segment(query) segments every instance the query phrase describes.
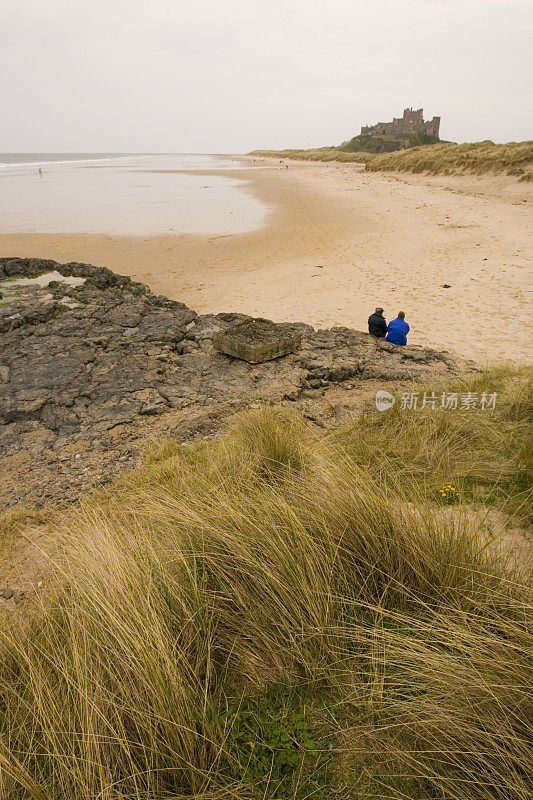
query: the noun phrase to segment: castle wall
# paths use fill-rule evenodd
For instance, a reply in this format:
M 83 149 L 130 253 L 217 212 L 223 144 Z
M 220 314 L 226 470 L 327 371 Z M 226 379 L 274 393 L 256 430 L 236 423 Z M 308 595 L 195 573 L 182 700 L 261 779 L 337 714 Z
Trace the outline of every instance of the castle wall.
M 372 126 L 363 126 L 361 129 L 361 135 L 387 135 L 410 134 L 424 134 L 439 137 L 440 117 L 435 117 L 425 122 L 423 119 L 423 109 L 404 109 L 402 118 L 393 118 L 393 122 L 380 122 Z

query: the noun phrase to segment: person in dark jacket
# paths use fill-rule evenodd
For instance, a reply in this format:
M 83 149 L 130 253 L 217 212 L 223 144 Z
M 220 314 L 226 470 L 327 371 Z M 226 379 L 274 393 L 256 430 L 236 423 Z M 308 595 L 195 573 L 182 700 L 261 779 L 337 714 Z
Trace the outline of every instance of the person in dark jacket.
M 405 320 L 405 312 L 400 311 L 397 318 L 389 323 L 388 328 L 388 332 L 385 340 L 398 346 L 404 346 L 407 344 L 407 340 L 406 336 L 410 329 L 409 325 Z
M 370 334 L 378 338 L 382 338 L 386 336 L 387 332 L 387 324 L 383 315 L 383 309 L 379 307 L 375 309 L 375 311 L 368 319 L 368 329 Z

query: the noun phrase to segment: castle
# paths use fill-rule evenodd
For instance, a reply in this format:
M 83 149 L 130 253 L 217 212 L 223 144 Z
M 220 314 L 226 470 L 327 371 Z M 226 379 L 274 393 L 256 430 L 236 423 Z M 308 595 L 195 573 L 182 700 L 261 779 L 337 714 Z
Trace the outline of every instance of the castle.
M 363 126 L 361 129 L 361 135 L 369 135 L 373 136 L 395 134 L 424 134 L 429 135 L 438 139 L 439 135 L 440 117 L 435 117 L 430 121 L 423 121 L 423 109 L 414 110 L 409 108 L 403 110 L 403 118 L 394 118 L 392 122 L 384 123 L 380 122 L 372 126 Z

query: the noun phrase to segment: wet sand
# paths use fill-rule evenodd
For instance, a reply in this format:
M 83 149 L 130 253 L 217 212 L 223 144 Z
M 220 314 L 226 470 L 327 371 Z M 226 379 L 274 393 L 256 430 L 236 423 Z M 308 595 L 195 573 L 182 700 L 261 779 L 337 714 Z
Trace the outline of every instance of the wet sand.
M 248 159 L 250 169 L 224 170 L 224 175 L 244 181 L 249 192 L 273 208 L 264 226 L 248 233 L 229 235 L 124 236 L 97 234 L 0 234 L 0 254 L 83 261 L 104 266 L 147 283 L 153 291 L 181 301 L 200 312 L 236 311 L 281 320 L 305 321 L 317 327 L 344 325 L 365 330 L 367 317 L 377 304 L 383 306 L 388 320 L 404 309 L 412 330 L 408 341 L 451 350 L 480 362 L 509 360 L 532 363 L 531 293 L 533 224 L 531 210 L 533 187 L 506 176 L 452 178 L 366 173 L 358 166 L 291 162 L 288 169 L 278 163 Z M 210 176 L 221 172 L 198 169 L 196 174 Z

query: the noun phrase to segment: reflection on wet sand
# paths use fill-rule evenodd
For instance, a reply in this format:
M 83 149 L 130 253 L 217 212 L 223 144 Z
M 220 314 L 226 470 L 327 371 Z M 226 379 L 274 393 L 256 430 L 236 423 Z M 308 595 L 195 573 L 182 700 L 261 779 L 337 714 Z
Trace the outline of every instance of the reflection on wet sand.
M 149 235 L 195 233 L 238 234 L 262 227 L 270 209 L 246 191 L 246 180 L 236 170 L 227 170 L 228 162 L 206 156 L 150 156 L 93 164 L 78 162 L 52 162 L 39 166 L 35 164 L 7 165 L 0 171 L 0 233 L 94 233 L 141 236 Z M 208 186 L 198 178 L 204 173 L 201 167 L 210 169 L 211 179 Z

